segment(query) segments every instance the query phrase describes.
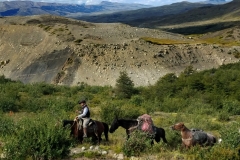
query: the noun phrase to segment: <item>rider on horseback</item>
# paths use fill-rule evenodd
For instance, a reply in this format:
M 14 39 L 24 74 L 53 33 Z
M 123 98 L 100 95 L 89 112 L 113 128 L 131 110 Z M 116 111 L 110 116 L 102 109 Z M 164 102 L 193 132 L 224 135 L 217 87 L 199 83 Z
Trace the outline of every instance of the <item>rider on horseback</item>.
M 86 138 L 87 136 L 87 126 L 90 120 L 90 111 L 88 106 L 87 105 L 85 100 L 81 100 L 80 102 L 79 100 L 79 104 L 80 104 L 82 108 L 81 111 L 77 111 L 79 112 L 79 115 L 75 118 L 78 119 L 83 119 L 83 131 L 84 133 L 83 138 Z

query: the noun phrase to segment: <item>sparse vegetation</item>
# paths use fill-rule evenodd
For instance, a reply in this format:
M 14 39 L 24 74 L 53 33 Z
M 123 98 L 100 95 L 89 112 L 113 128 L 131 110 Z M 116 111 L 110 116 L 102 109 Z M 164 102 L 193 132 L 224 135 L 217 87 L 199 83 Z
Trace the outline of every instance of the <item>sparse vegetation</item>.
M 49 31 L 53 28 L 50 26 L 44 26 L 43 30 L 44 29 L 45 31 Z
M 74 41 L 76 44 L 80 44 L 82 41 L 82 39 L 78 39 Z
M 159 39 L 151 37 L 142 37 L 141 39 L 147 42 L 154 44 L 160 45 L 164 45 L 179 44 L 186 44 L 190 42 L 180 41 L 169 39 Z

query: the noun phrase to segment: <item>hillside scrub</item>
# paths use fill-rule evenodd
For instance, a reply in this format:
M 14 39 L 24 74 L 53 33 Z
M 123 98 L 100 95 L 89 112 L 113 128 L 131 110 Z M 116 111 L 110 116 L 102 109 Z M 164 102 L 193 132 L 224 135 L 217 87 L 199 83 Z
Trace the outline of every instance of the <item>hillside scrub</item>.
M 187 67 L 179 76 L 171 73 L 158 80 L 156 84 L 145 87 L 135 87 L 130 97 L 116 97 L 114 92 L 115 88 L 107 86 L 103 87 L 95 86 L 90 86 L 83 83 L 73 87 L 52 85 L 43 83 L 28 84 L 24 84 L 18 81 L 13 81 L 2 76 L 0 78 L 0 96 L 1 122 L 0 141 L 6 145 L 1 146 L 1 151 L 11 158 L 12 154 L 5 153 L 4 150 L 10 151 L 17 148 L 21 150 L 15 154 L 22 153 L 25 155 L 14 155 L 20 157 L 37 157 L 49 159 L 66 156 L 73 143 L 68 137 L 68 133 L 56 124 L 60 123 L 64 119 L 73 119 L 75 116 L 75 110 L 79 109 L 77 103 L 80 98 L 86 98 L 91 110 L 93 119 L 100 119 L 110 125 L 115 116 L 128 119 L 135 118 L 142 114 L 146 113 L 152 116 L 155 125 L 163 127 L 166 131 L 168 145 L 161 143 L 155 145 L 147 152 L 158 157 L 165 157 L 169 158 L 177 157 L 185 159 L 191 158 L 196 159 L 214 159 L 214 156 L 230 159 L 235 159 L 239 158 L 240 141 L 239 143 L 240 113 L 240 92 L 239 83 L 240 75 L 239 71 L 240 63 L 224 65 L 217 69 L 212 69 L 198 72 L 191 66 Z M 180 149 L 181 139 L 179 133 L 170 130 L 168 127 L 179 121 L 186 122 L 188 127 L 196 128 L 195 127 L 211 132 L 219 138 L 223 138 L 223 143 L 217 144 L 213 147 L 205 150 L 200 150 L 196 147 L 186 151 Z M 110 134 L 110 142 L 104 142 L 117 152 L 133 153 L 130 148 L 121 149 L 125 142 L 121 139 L 126 137 L 124 130 L 118 129 L 116 133 Z M 41 139 L 37 146 L 41 148 L 36 148 L 38 155 L 31 155 L 28 149 L 35 142 L 34 138 Z M 19 148 L 20 141 L 26 134 L 30 135 L 24 141 L 24 145 Z M 56 143 L 69 144 L 61 148 L 52 147 Z M 40 137 L 35 137 L 35 133 L 38 135 L 44 135 Z M 45 150 L 40 146 L 46 146 Z

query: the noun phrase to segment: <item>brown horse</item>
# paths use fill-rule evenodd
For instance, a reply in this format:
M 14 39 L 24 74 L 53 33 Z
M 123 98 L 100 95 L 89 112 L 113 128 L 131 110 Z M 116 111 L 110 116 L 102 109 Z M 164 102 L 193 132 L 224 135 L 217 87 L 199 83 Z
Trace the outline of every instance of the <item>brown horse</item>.
M 106 123 L 94 120 L 90 120 L 92 121 L 92 124 L 88 126 L 87 131 L 87 136 L 93 138 L 91 139 L 96 139 L 98 140 L 98 144 L 100 144 L 101 139 L 102 140 L 101 136 L 103 132 L 104 133 L 106 140 L 107 141 L 108 141 L 108 137 L 109 127 Z M 64 127 L 68 125 L 69 124 L 71 128 L 71 135 L 72 135 L 77 139 L 78 139 L 81 144 L 83 141 L 83 127 L 81 125 L 81 121 L 74 119 L 76 120 L 65 120 L 63 121 L 63 125 Z
M 204 146 L 210 146 L 214 145 L 215 142 L 216 144 L 216 137 L 212 135 L 209 133 L 204 132 L 200 130 L 191 130 L 187 128 L 184 124 L 184 123 L 181 122 L 176 124 L 170 127 L 174 130 L 182 131 L 181 132 L 182 140 L 182 144 L 185 148 L 189 148 L 189 147 L 197 145 Z

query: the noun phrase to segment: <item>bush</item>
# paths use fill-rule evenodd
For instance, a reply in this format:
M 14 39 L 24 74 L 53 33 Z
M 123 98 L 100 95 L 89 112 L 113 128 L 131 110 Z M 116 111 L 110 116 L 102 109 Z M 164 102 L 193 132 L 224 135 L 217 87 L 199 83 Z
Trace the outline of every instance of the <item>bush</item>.
M 240 135 L 239 133 L 240 123 L 235 122 L 234 124 L 234 122 L 226 125 L 219 131 L 221 136 L 222 141 L 221 145 L 225 146 L 223 147 L 228 147 L 234 149 L 235 149 L 240 146 Z
M 6 95 L 4 95 L 0 94 L 1 98 L 0 103 L 0 110 L 4 112 L 13 111 L 15 112 L 18 111 L 18 108 L 16 104 L 15 103 L 15 99 L 13 97 Z
M 49 118 L 49 115 L 43 115 L 45 116 L 37 117 L 34 119 L 25 118 L 19 122 L 17 131 L 14 136 L 9 139 L 6 143 L 5 147 L 6 151 L 6 159 L 26 159 L 30 158 L 35 159 L 57 159 L 65 157 L 69 154 L 70 150 L 69 148 L 72 146 L 73 142 L 69 135 L 70 131 L 63 128 L 62 125 L 58 125 L 54 124 L 54 120 Z
M 172 98 L 166 97 L 162 103 L 160 107 L 161 109 L 161 111 L 168 112 L 177 112 L 184 109 L 184 107 L 185 109 L 187 105 L 187 101 L 181 98 Z
M 139 131 L 140 130 L 134 130 L 136 131 L 132 132 L 130 137 L 124 144 L 122 149 L 124 154 L 129 157 L 132 156 L 138 156 L 143 152 L 151 148 L 151 143 L 153 139 L 147 135 L 147 133 Z
M 227 111 L 223 111 L 219 113 L 217 119 L 220 121 L 229 121 L 230 120 L 229 115 L 230 117 L 229 113 L 225 112 Z
M 224 101 L 223 102 L 223 107 L 222 109 L 231 115 L 240 115 L 240 106 L 239 108 L 240 103 L 238 101 L 234 100 L 226 100 Z
M 0 135 L 1 137 L 8 136 L 14 133 L 15 131 L 15 127 L 16 127 L 13 120 L 12 119 L 8 117 L 3 115 L 2 113 L 0 116 L 0 123 L 1 121 L 0 126 Z
M 127 74 L 126 71 L 122 71 L 124 72 L 120 72 L 120 75 L 116 82 L 116 87 L 115 89 L 116 95 L 119 99 L 126 98 L 131 98 L 131 96 L 137 91 L 134 88 L 134 84 L 133 82 Z
M 136 96 L 132 96 L 130 100 L 130 102 L 136 106 L 141 106 L 144 101 L 144 98 L 143 97 L 139 95 L 134 95 Z
M 120 107 L 121 111 L 119 117 L 123 117 L 125 119 L 137 119 L 139 116 L 144 114 L 145 112 L 146 114 L 146 110 L 144 108 L 135 106 L 136 105 L 129 104 L 127 103 Z
M 118 118 L 131 119 L 135 119 L 139 116 L 145 113 L 146 113 L 145 109 L 140 107 L 137 107 L 131 104 L 126 103 L 126 104 L 121 103 L 123 102 L 115 103 L 110 103 L 108 102 L 104 104 L 101 107 L 100 117 L 102 120 L 103 121 L 109 124 L 111 124 L 113 120 L 117 115 Z
M 1 75 L 0 78 L 0 84 L 4 84 L 10 82 L 15 82 L 13 81 L 12 80 L 7 78 L 3 75 Z
M 201 155 L 203 155 L 205 156 L 199 159 L 203 159 L 202 158 L 204 159 L 215 160 L 217 156 L 217 159 L 220 160 L 239 160 L 240 156 L 239 154 L 238 156 L 238 152 L 237 149 L 232 149 L 228 147 L 224 147 L 220 145 L 218 145 L 214 146 L 211 150 L 211 151 L 206 154 L 206 152 Z
M 101 110 L 100 114 L 101 120 L 107 123 L 107 124 L 111 124 L 113 120 L 117 115 L 118 117 L 120 113 L 121 115 L 121 111 L 117 104 L 109 103 L 110 102 L 106 103 L 101 106 Z

